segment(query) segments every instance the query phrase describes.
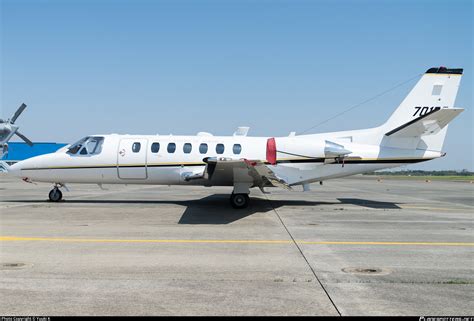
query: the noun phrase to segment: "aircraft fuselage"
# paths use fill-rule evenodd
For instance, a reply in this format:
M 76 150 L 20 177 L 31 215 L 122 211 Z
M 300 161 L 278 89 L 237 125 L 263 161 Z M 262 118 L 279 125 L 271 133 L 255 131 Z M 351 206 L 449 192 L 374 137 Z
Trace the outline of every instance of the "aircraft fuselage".
M 103 139 L 100 153 L 69 153 L 67 147 L 55 153 L 38 156 L 21 162 L 12 166 L 11 171 L 17 171 L 17 175 L 27 180 L 41 182 L 62 183 L 136 184 L 229 186 L 233 186 L 234 180 L 230 177 L 216 175 L 209 181 L 201 179 L 193 180 L 185 180 L 191 175 L 203 172 L 206 165 L 204 158 L 215 158 L 260 160 L 266 162 L 273 171 L 291 185 L 307 183 L 382 169 L 428 160 L 441 156 L 439 152 L 433 152 L 387 148 L 383 149 L 378 146 L 349 143 L 343 145 L 352 151 L 347 157 L 329 162 L 325 159 L 324 150 L 325 140 L 314 135 L 275 138 L 276 146 L 288 146 L 283 151 L 276 150 L 276 164 L 269 164 L 267 160 L 267 144 L 269 137 L 211 136 L 139 136 L 114 134 L 112 135 L 94 135 L 89 137 L 99 137 Z

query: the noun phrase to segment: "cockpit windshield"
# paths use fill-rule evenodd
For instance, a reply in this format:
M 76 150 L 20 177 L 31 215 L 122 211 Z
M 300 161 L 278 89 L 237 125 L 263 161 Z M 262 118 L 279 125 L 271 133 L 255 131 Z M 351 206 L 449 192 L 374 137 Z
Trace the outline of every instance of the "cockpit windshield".
M 104 139 L 103 137 L 92 136 L 88 136 L 71 145 L 68 149 L 67 153 L 73 155 L 95 155 L 100 153 L 102 149 L 102 146 Z

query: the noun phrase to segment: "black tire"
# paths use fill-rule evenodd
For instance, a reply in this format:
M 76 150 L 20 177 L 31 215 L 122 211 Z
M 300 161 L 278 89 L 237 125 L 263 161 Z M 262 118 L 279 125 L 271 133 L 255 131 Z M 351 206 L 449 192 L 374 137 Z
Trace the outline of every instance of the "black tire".
M 53 202 L 58 202 L 62 200 L 62 195 L 63 197 L 61 190 L 57 188 L 53 188 L 49 193 L 49 200 Z
M 233 208 L 238 209 L 242 209 L 248 207 L 249 203 L 249 196 L 246 194 L 232 194 L 230 198 L 230 201 Z

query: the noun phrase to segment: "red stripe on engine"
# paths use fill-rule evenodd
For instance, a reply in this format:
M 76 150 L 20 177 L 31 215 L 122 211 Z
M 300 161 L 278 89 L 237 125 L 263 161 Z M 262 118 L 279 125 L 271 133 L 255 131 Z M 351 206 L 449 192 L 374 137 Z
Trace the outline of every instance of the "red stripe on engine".
M 276 163 L 276 145 L 275 138 L 270 138 L 267 140 L 266 153 L 266 159 L 270 164 L 275 165 Z

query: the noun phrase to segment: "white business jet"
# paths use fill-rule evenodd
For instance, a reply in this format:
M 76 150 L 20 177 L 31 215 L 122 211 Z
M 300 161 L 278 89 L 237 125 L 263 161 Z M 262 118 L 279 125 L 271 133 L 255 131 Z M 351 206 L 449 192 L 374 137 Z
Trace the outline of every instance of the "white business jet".
M 303 185 L 304 190 L 308 189 L 310 183 L 435 159 L 444 156 L 442 149 L 448 125 L 463 109 L 453 108 L 463 70 L 440 67 L 429 69 L 387 121 L 379 127 L 357 130 L 305 135 L 297 135 L 293 133 L 286 137 L 247 137 L 248 127 L 241 127 L 231 136 L 216 136 L 202 132 L 195 136 L 153 135 L 90 135 L 53 153 L 34 157 L 17 163 L 7 168 L 9 173 L 28 182 L 49 182 L 55 185 L 49 194 L 49 199 L 54 202 L 62 200 L 62 189 L 69 183 L 128 184 L 233 186 L 230 202 L 234 208 L 248 207 L 250 187 L 281 187 L 290 189 L 296 185 Z

